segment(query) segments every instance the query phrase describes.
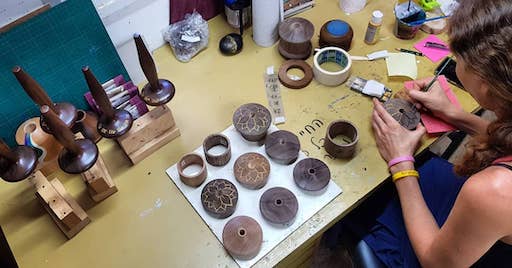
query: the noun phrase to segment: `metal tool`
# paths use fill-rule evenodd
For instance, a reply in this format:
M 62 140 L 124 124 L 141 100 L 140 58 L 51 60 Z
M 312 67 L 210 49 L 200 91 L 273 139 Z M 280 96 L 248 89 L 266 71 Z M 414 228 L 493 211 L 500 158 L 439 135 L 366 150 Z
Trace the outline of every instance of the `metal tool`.
M 421 89 L 421 91 L 426 92 L 430 90 L 430 89 L 433 85 L 437 79 L 444 69 L 448 64 L 451 60 L 447 60 L 435 75 L 433 79 L 430 82 L 425 88 Z

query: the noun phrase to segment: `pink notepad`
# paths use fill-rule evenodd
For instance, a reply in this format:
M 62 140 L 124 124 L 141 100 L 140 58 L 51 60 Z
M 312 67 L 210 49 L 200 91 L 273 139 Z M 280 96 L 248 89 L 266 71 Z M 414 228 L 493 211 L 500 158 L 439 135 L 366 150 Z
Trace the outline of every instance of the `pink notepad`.
M 421 52 L 428 58 L 433 62 L 436 62 L 445 57 L 450 53 L 450 51 L 436 48 L 426 47 L 423 45 L 427 42 L 432 42 L 441 44 L 446 45 L 446 43 L 434 35 L 429 35 L 428 37 L 420 41 L 416 44 L 414 46 L 417 50 Z
M 428 113 L 421 112 L 421 119 L 426 129 L 427 133 L 438 133 L 450 131 L 457 129 L 450 124 L 445 122 L 438 118 Z M 448 82 L 445 77 L 441 75 L 437 78 L 440 84 L 451 103 L 452 103 L 458 107 L 461 107 L 459 103 Z M 404 87 L 409 90 L 413 89 L 413 85 L 414 85 L 413 81 L 408 81 L 404 83 Z

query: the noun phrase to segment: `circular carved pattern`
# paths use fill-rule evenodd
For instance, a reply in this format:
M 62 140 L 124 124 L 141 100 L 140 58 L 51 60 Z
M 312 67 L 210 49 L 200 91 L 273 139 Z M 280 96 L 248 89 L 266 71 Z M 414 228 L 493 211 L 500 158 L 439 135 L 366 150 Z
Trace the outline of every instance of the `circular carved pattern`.
M 270 164 L 268 160 L 262 155 L 257 153 L 247 153 L 240 156 L 235 162 L 234 167 L 234 171 L 235 177 L 239 183 L 246 187 L 250 189 L 259 189 L 263 187 L 267 182 L 270 171 Z
M 325 163 L 320 160 L 313 158 L 307 158 L 298 162 L 294 168 L 293 173 L 294 180 L 297 186 L 304 190 L 311 191 L 317 191 L 322 189 L 326 187 L 330 180 L 331 176 L 330 171 L 328 167 Z
M 297 213 L 298 209 L 298 203 L 297 199 L 293 193 L 287 189 L 282 187 L 274 187 L 264 192 L 260 199 L 260 210 L 264 218 L 268 221 L 272 223 L 279 224 L 286 224 L 291 222 L 295 217 Z
M 288 131 L 284 130 L 280 130 L 272 133 L 267 136 L 265 143 L 265 151 L 269 157 L 280 164 L 287 165 L 295 162 L 298 157 L 299 152 L 300 148 L 300 143 L 296 135 Z
M 223 244 L 227 251 L 235 258 L 243 260 L 249 260 L 255 257 L 259 252 L 261 247 L 263 235 L 262 234 L 262 230 L 258 222 L 252 218 L 247 216 L 238 216 L 228 221 L 224 227 L 222 236 L 223 240 Z
M 405 100 L 401 99 L 394 98 L 387 101 L 383 104 L 387 112 L 397 121 L 404 127 L 407 129 L 412 130 L 416 128 L 420 121 L 420 113 L 413 104 Z
M 206 159 L 208 163 L 214 166 L 223 166 L 228 163 L 231 158 L 231 149 L 229 139 L 225 135 L 219 134 L 213 134 L 204 139 L 203 145 L 203 149 Z M 211 148 L 218 145 L 222 145 L 227 149 L 223 153 L 218 155 L 214 155 L 208 152 Z
M 268 109 L 261 105 L 256 103 L 251 103 L 243 105 L 236 110 L 233 116 L 233 124 L 237 131 L 241 133 L 244 138 L 249 141 L 257 141 L 261 140 L 265 137 L 272 120 L 270 112 Z
M 201 198 L 202 204 L 205 210 L 213 217 L 221 219 L 227 218 L 233 214 L 236 208 L 238 197 L 238 193 L 237 189 L 235 185 L 229 181 L 224 179 L 215 179 L 206 184 L 203 189 L 201 194 Z

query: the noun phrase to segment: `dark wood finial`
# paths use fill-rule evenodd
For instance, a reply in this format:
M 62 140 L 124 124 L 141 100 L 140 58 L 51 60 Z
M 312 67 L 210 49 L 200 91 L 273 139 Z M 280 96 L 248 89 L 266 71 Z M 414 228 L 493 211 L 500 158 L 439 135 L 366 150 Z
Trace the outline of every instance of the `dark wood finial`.
M 82 68 L 85 79 L 93 97 L 95 101 L 98 105 L 101 111 L 107 118 L 112 119 L 114 116 L 115 111 L 107 95 L 102 86 L 98 81 L 88 66 Z
M 36 81 L 29 75 L 19 66 L 15 66 L 12 71 L 18 81 L 25 91 L 34 102 L 40 106 L 46 105 L 52 108 L 54 106 L 52 101 L 44 90 L 37 81 Z
M 150 53 L 144 43 L 140 34 L 134 34 L 134 38 L 138 54 L 139 61 L 142 69 L 147 79 L 151 86 L 151 90 L 156 91 L 161 87 L 159 85 L 157 72 L 155 63 Z
M 73 134 L 66 125 L 62 122 L 54 111 L 50 109 L 47 105 L 42 105 L 40 109 L 41 114 L 45 116 L 48 125 L 51 131 L 55 137 L 63 147 L 77 155 L 82 152 L 75 142 L 75 138 Z

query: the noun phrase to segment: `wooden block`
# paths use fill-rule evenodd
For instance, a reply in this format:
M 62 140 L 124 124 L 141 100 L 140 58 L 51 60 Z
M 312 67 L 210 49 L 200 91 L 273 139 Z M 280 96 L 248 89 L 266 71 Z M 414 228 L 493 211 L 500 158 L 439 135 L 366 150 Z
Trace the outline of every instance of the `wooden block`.
M 36 196 L 59 228 L 66 236 L 69 239 L 74 236 L 88 224 L 90 223 L 90 219 L 83 209 L 78 204 L 65 189 L 61 182 L 57 179 L 53 179 L 52 181 L 48 181 L 41 172 L 36 172 L 30 180 L 36 188 Z
M 171 111 L 167 106 L 163 105 L 155 108 L 141 117 L 134 121 L 133 126 L 129 132 L 117 139 L 118 142 L 123 150 L 129 158 L 132 164 L 136 164 L 166 144 L 180 135 L 179 129 L 175 126 L 175 122 Z
M 99 154 L 96 164 L 87 171 L 81 174 L 82 179 L 86 184 L 88 192 L 91 197 L 95 202 L 99 202 L 105 199 L 111 195 L 117 192 L 118 190 L 107 169 L 101 156 Z

